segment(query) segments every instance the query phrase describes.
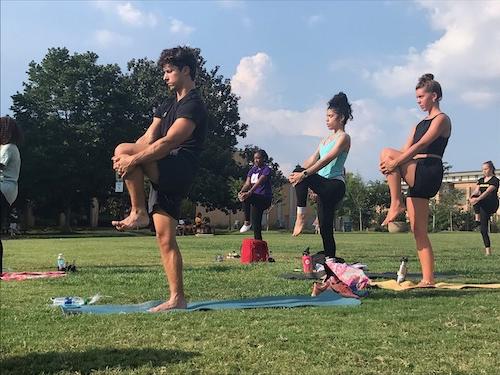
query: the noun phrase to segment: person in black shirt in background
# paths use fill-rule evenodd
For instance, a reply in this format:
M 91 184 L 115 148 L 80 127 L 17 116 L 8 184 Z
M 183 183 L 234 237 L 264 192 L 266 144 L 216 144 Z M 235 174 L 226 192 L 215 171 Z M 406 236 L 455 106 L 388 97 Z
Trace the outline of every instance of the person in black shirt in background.
M 152 214 L 158 244 L 164 269 L 168 280 L 170 296 L 166 302 L 150 310 L 154 312 L 187 307 L 183 286 L 182 267 L 182 258 L 175 238 L 177 222 L 180 214 L 180 205 L 197 173 L 199 158 L 207 132 L 207 110 L 195 85 L 197 62 L 195 52 L 190 47 L 177 47 L 162 51 L 158 63 L 163 70 L 163 79 L 168 87 L 174 92 L 174 98 L 168 100 L 157 109 L 151 124 L 143 136 L 134 143 L 124 143 L 116 147 L 113 159 L 113 168 L 123 177 L 131 199 L 131 211 L 128 217 L 120 221 L 113 221 L 112 225 L 119 231 L 149 226 L 149 216 L 146 207 L 144 185 L 144 175 L 148 177 L 152 186 L 149 199 L 149 210 Z
M 492 161 L 488 161 L 482 164 L 482 169 L 484 177 L 480 178 L 477 183 L 477 188 L 473 191 L 469 200 L 473 207 L 475 214 L 475 220 L 479 225 L 485 248 L 485 255 L 491 255 L 491 245 L 488 230 L 488 224 L 490 216 L 498 210 L 499 206 L 498 194 L 499 184 L 499 180 L 495 175 L 495 168 Z

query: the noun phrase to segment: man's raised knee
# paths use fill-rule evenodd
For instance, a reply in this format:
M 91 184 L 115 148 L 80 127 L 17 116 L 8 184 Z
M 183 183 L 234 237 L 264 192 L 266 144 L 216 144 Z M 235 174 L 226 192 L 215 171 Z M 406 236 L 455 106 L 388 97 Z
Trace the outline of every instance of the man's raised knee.
M 127 149 L 127 144 L 123 143 L 121 144 L 120 144 L 115 148 L 114 155 L 117 156 L 123 154 L 125 154 Z

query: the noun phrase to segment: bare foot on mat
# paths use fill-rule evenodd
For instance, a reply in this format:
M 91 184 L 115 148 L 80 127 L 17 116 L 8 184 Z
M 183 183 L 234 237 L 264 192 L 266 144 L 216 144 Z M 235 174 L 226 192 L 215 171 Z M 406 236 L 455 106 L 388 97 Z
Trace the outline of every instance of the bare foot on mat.
M 153 313 L 167 311 L 175 309 L 186 309 L 187 307 L 187 303 L 185 299 L 183 298 L 179 298 L 177 299 L 171 299 L 155 307 L 148 310 L 149 312 Z

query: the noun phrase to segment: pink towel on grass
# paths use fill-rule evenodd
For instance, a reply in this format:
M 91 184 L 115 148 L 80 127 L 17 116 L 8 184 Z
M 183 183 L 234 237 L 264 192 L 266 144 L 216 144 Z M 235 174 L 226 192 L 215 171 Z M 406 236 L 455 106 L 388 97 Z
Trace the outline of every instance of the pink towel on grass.
M 349 286 L 354 291 L 363 289 L 370 283 L 370 279 L 366 275 L 361 269 L 354 267 L 345 263 L 326 262 L 326 264 L 341 281 Z
M 52 271 L 50 272 L 6 272 L 2 273 L 0 279 L 4 281 L 20 281 L 30 279 L 56 278 L 62 277 L 67 274 L 63 271 Z

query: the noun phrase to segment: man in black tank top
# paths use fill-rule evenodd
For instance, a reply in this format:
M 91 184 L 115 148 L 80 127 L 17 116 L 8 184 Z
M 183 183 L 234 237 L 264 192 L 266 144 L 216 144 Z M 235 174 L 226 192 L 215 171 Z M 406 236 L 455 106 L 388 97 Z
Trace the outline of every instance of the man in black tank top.
M 414 128 L 406 143 L 400 151 L 388 147 L 382 151 L 380 158 L 380 170 L 386 176 L 391 195 L 391 204 L 387 216 L 382 225 L 388 225 L 407 209 L 412 230 L 415 238 L 417 250 L 422 270 L 422 279 L 418 286 L 425 287 L 434 285 L 434 261 L 433 250 L 427 232 L 429 209 L 429 199 L 436 195 L 441 185 L 443 173 L 442 157 L 451 133 L 451 122 L 448 116 L 441 112 L 439 105 L 442 95 L 441 87 L 438 82 L 434 80 L 432 74 L 426 74 L 420 78 L 416 88 L 416 94 L 417 102 L 421 109 L 428 112 L 428 116 Z M 405 206 L 403 202 L 401 191 L 401 178 L 405 181 L 409 187 Z

